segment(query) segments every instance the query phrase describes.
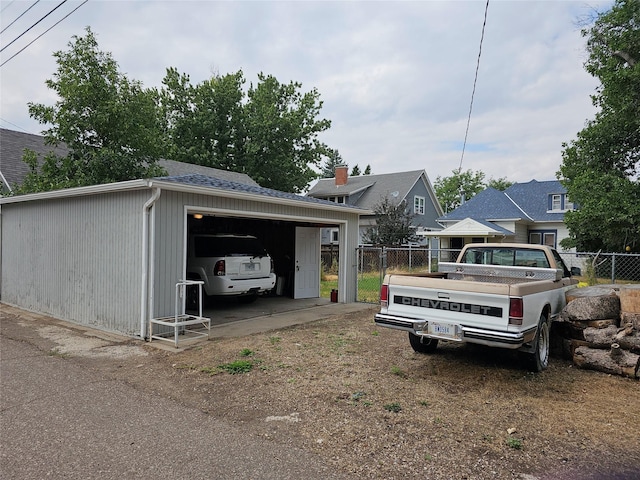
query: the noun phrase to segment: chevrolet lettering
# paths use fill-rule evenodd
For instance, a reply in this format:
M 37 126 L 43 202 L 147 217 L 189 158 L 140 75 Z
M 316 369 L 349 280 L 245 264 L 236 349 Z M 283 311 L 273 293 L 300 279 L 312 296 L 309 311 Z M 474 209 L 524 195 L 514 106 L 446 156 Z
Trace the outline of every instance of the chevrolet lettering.
M 394 303 L 432 309 L 446 310 L 454 312 L 467 313 L 479 315 L 485 315 L 497 317 L 502 317 L 502 309 L 495 307 L 437 300 L 397 295 L 394 298 Z

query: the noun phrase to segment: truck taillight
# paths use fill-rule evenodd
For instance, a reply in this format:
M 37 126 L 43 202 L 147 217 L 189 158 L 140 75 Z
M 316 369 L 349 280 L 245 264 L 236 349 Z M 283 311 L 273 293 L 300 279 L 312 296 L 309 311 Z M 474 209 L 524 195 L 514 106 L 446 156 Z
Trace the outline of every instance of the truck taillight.
M 224 276 L 226 273 L 225 265 L 225 261 L 224 260 L 221 260 L 217 261 L 214 267 L 214 275 L 219 276 Z
M 510 298 L 509 319 L 509 325 L 522 325 L 523 321 L 523 303 L 522 298 L 517 298 L 514 297 Z
M 382 307 L 386 308 L 388 305 L 388 285 L 384 283 L 381 287 L 380 294 L 380 302 Z

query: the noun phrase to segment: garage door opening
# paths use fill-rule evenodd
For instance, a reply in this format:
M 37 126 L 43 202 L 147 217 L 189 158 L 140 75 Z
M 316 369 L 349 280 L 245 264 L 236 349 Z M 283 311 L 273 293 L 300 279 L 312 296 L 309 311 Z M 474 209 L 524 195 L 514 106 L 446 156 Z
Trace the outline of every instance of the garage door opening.
M 271 258 L 276 281 L 274 287 L 268 293 L 257 296 L 257 301 L 251 304 L 240 297 L 235 298 L 231 296 L 206 298 L 205 302 L 206 308 L 225 311 L 254 310 L 269 313 L 272 309 L 266 305 L 269 301 L 275 310 L 296 308 L 286 304 L 286 300 L 292 300 L 288 303 L 299 302 L 301 309 L 306 305 L 326 304 L 330 302 L 329 292 L 321 292 L 320 230 L 324 225 L 274 219 L 246 218 L 222 216 L 211 214 L 196 214 L 189 212 L 187 216 L 187 247 L 192 249 L 194 236 L 228 234 L 253 236 L 260 242 Z M 186 277 L 192 279 L 198 279 L 192 270 L 187 268 Z M 303 306 L 299 299 L 308 299 Z M 188 257 L 193 252 L 186 252 Z

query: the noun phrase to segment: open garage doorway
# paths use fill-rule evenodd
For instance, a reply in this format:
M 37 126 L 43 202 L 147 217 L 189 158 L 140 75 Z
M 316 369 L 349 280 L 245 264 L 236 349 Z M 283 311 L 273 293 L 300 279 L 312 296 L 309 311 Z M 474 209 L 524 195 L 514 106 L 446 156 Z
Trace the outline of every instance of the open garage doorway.
M 187 237 L 187 250 L 193 244 L 192 237 L 200 235 L 225 234 L 248 235 L 255 236 L 261 243 L 273 261 L 273 272 L 277 278 L 274 289 L 258 298 L 267 300 L 274 297 L 292 299 L 320 299 L 328 303 L 329 298 L 321 299 L 321 263 L 320 230 L 327 225 L 308 222 L 266 218 L 251 218 L 228 216 L 198 211 L 194 208 L 188 210 L 186 215 Z M 209 299 L 219 303 L 244 303 L 232 298 L 218 298 Z M 340 225 L 328 225 L 336 228 Z M 187 251 L 184 257 L 188 257 Z

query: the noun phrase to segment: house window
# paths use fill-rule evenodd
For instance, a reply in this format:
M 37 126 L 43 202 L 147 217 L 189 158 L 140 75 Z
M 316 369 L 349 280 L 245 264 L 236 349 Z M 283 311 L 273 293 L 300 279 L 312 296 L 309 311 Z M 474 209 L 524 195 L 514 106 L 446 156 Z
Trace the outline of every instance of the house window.
M 555 248 L 556 246 L 556 231 L 530 231 L 529 234 L 529 243 L 539 245 L 546 245 Z
M 546 245 L 555 248 L 556 244 L 556 238 L 555 233 L 544 233 L 543 235 L 544 241 L 544 245 Z
M 345 202 L 345 197 L 343 196 L 335 196 L 333 197 L 329 197 L 328 200 L 337 203 L 344 204 Z
M 574 203 L 569 200 L 568 196 L 565 195 L 564 200 L 564 210 L 573 210 L 574 208 Z
M 331 233 L 331 242 L 334 243 L 338 243 L 339 241 L 339 230 L 332 230 Z
M 558 194 L 554 194 L 553 196 L 552 194 L 552 201 L 551 210 L 553 211 L 557 211 L 562 210 L 562 195 Z
M 541 233 L 537 232 L 533 233 L 533 232 L 529 234 L 529 243 L 538 245 L 541 244 Z
M 425 209 L 425 197 L 419 196 L 414 196 L 414 214 L 420 215 L 424 215 Z

